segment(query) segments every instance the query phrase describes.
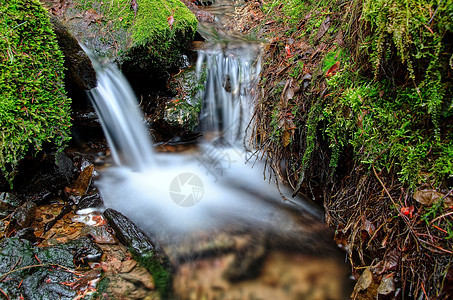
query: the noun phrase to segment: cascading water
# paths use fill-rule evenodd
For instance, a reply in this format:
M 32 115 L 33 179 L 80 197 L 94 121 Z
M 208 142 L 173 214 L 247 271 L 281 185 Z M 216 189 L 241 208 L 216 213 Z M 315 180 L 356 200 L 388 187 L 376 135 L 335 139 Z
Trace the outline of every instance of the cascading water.
M 233 147 L 244 135 L 245 129 L 250 120 L 250 111 L 252 106 L 250 93 L 256 81 L 259 64 L 253 64 L 256 58 L 251 55 L 245 56 L 233 56 L 231 51 L 227 49 L 223 52 L 201 52 L 199 64 L 205 59 L 208 71 L 202 121 L 207 131 L 215 131 L 217 137 L 223 137 L 221 148 L 205 141 L 198 154 L 192 155 L 153 153 L 138 107 L 138 103 L 126 80 L 114 67 L 95 63 L 99 87 L 90 92 L 110 146 L 116 165 L 106 170 L 98 184 L 105 206 L 118 210 L 142 227 L 145 232 L 162 239 L 172 239 L 196 230 L 214 230 L 233 224 L 271 223 L 268 218 L 275 215 L 274 209 L 260 200 L 260 195 L 278 201 L 280 197 L 271 184 L 263 184 L 261 171 L 245 165 L 245 151 L 242 146 Z M 210 112 L 214 110 L 216 117 L 209 118 Z M 230 81 L 227 87 L 225 81 Z
M 97 74 L 98 82 L 98 86 L 88 92 L 91 98 L 110 147 L 113 158 L 117 165 L 129 167 L 135 170 L 140 171 L 153 166 L 153 151 L 149 136 L 143 124 L 143 118 L 140 111 L 133 91 L 125 78 L 115 66 L 111 65 L 103 65 L 95 59 L 93 59 L 93 64 Z
M 199 50 L 196 68 L 198 77 L 204 64 L 208 67 L 207 76 L 203 98 L 203 107 L 200 118 L 203 130 L 203 132 L 211 132 L 218 136 L 223 137 L 230 145 L 234 145 L 245 138 L 246 130 L 252 117 L 253 98 L 259 77 L 260 69 L 260 63 L 259 54 L 261 47 L 258 43 L 249 43 L 245 48 L 243 44 L 230 44 L 219 49 Z

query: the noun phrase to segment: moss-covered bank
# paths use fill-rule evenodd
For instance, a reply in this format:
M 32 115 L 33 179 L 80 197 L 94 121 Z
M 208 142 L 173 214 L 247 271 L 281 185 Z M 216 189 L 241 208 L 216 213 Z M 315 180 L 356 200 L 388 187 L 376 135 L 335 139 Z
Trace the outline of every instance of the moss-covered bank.
M 69 140 L 70 112 L 70 100 L 66 97 L 63 81 L 63 56 L 57 45 L 55 36 L 51 29 L 47 12 L 37 0 L 0 0 L 0 167 L 4 176 L 11 182 L 17 170 L 18 162 L 30 151 L 37 151 L 43 149 L 43 143 L 51 142 L 61 149 L 65 142 Z
M 336 241 L 347 248 L 354 274 L 358 278 L 363 274 L 354 296 L 383 294 L 395 296 L 399 294 L 430 298 L 451 296 L 451 264 L 453 228 L 452 208 L 453 166 L 453 54 L 452 1 L 427 1 L 397 0 L 387 1 L 365 0 L 279 1 L 266 1 L 262 8 L 253 7 L 253 15 L 264 19 L 249 33 L 268 38 L 262 75 L 260 99 L 256 107 L 256 145 L 266 152 L 269 169 L 291 185 L 295 193 L 302 192 L 312 198 L 323 198 L 328 223 L 337 228 Z

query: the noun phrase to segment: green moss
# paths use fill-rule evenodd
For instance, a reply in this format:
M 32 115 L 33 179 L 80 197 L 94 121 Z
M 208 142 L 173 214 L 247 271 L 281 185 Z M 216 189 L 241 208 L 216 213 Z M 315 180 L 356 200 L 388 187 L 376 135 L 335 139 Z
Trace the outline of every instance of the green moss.
M 452 161 L 452 143 L 451 128 L 441 141 L 436 138 L 436 130 L 429 113 L 427 103 L 419 96 L 427 94 L 428 90 L 402 87 L 395 88 L 392 83 L 387 81 L 373 82 L 366 78 L 355 75 L 349 66 L 344 71 L 333 77 L 328 83 L 335 88 L 348 88 L 337 95 L 324 109 L 324 115 L 328 121 L 326 132 L 329 137 L 331 148 L 338 149 L 351 144 L 355 149 L 356 159 L 363 164 L 398 173 L 400 181 L 414 187 L 426 182 L 436 186 L 453 174 Z M 442 122 L 449 122 L 441 117 Z
M 452 107 L 453 84 L 451 80 L 451 56 L 452 34 L 451 17 L 453 13 L 452 1 L 433 1 L 399 0 L 385 1 L 369 0 L 352 2 L 325 0 L 319 1 L 297 0 L 288 2 L 277 0 L 268 2 L 265 12 L 277 9 L 284 14 L 283 21 L 286 27 L 298 27 L 302 34 L 294 32 L 292 37 L 303 38 L 305 42 L 310 41 L 315 45 L 324 41 L 329 45 L 329 51 L 325 51 L 314 70 L 312 61 L 287 62 L 291 65 L 287 74 L 303 85 L 302 75 L 309 71 L 313 76 L 314 91 L 324 89 L 322 82 L 327 79 L 329 90 L 321 108 L 322 114 L 317 115 L 318 120 L 311 119 L 306 110 L 294 113 L 294 120 L 303 120 L 297 124 L 301 130 L 304 142 L 302 149 L 291 149 L 303 155 L 298 178 L 302 178 L 308 164 L 313 163 L 308 155 L 321 143 L 314 134 L 313 125 L 319 126 L 330 149 L 330 166 L 334 171 L 345 148 L 353 148 L 353 156 L 357 163 L 396 174 L 400 182 L 413 188 L 425 183 L 438 187 L 447 182 L 453 173 L 452 163 L 453 111 Z M 278 149 L 281 132 L 277 130 L 282 110 L 277 104 L 281 92 L 275 89 L 277 95 L 269 94 L 269 130 L 272 140 Z M 295 108 L 301 103 L 312 112 L 318 100 L 318 96 L 305 91 L 305 95 L 296 95 Z M 317 72 L 326 73 L 337 61 L 341 64 L 334 78 L 322 76 L 315 78 Z M 335 35 L 341 26 L 342 30 L 341 46 L 336 45 Z M 331 19 L 328 28 L 322 28 L 327 16 Z
M 195 66 L 193 66 L 184 70 L 179 74 L 171 78 L 170 85 L 170 89 L 177 95 L 165 105 L 165 120 L 170 124 L 176 126 L 181 126 L 190 132 L 194 130 L 199 124 L 199 115 L 201 111 L 202 103 L 201 93 L 204 89 L 204 84 L 207 74 L 206 68 L 203 68 L 199 79 L 196 73 Z
M 323 111 L 328 120 L 327 131 L 332 149 L 338 149 L 351 144 L 355 149 L 355 156 L 358 161 L 370 166 L 374 165 L 380 170 L 397 173 L 401 183 L 414 187 L 426 182 L 438 188 L 453 174 L 452 161 L 453 130 L 451 121 L 453 116 L 452 101 L 453 90 L 448 63 L 451 54 L 451 28 L 447 20 L 453 10 L 451 1 L 440 2 L 437 7 L 432 1 L 405 1 L 395 0 L 386 2 L 370 0 L 363 2 L 363 18 L 370 23 L 372 29 L 356 57 L 342 58 L 344 69 L 328 81 L 334 94 Z M 374 79 L 365 75 L 366 67 L 359 64 L 363 57 L 371 59 L 374 64 Z M 329 62 L 329 53 L 324 59 Z
M 396 274 L 403 279 L 398 285 L 402 295 L 409 293 L 415 298 L 422 296 L 435 298 L 444 293 L 450 261 L 448 251 L 437 251 L 452 248 L 453 226 L 445 217 L 451 209 L 443 199 L 430 206 L 419 204 L 413 195 L 415 190 L 434 189 L 445 195 L 451 193 L 453 174 L 453 82 L 452 78 L 453 46 L 453 0 L 401 0 L 322 0 L 318 1 L 298 0 L 287 1 L 275 0 L 267 2 L 273 13 L 280 15 L 279 29 L 269 31 L 271 40 L 262 73 L 266 80 L 262 80 L 263 88 L 261 103 L 256 108 L 258 143 L 265 152 L 269 170 L 286 179 L 297 192 L 301 186 L 306 194 L 314 196 L 322 190 L 329 223 L 337 226 L 338 232 L 349 241 L 351 261 L 355 269 L 368 263 L 363 257 L 372 257 L 380 261 L 386 261 L 388 253 L 381 252 L 383 243 L 390 249 L 397 249 L 401 245 L 417 245 L 410 249 L 401 249 L 403 259 Z M 296 126 L 294 141 L 285 148 L 280 141 L 277 121 L 287 114 L 287 108 L 291 106 Z M 284 106 L 278 103 L 287 96 L 281 90 L 274 94 L 276 84 L 293 80 L 298 91 Z M 384 226 L 368 237 L 359 237 L 365 220 Z M 300 59 L 303 63 L 292 60 L 278 48 L 278 42 L 294 46 L 295 59 Z M 288 39 L 282 32 L 291 27 L 291 35 Z M 404 209 L 413 209 L 416 213 L 405 216 Z M 303 81 L 305 74 L 310 74 L 310 83 Z M 338 61 L 339 67 L 325 74 Z M 357 250 L 360 263 L 352 258 Z
M 2 174 L 11 182 L 16 172 L 17 164 L 26 154 L 30 150 L 41 150 L 44 142 L 51 142 L 61 149 L 65 142 L 69 140 L 70 114 L 70 100 L 66 97 L 63 81 L 63 56 L 57 45 L 55 36 L 51 29 L 50 22 L 46 11 L 37 0 L 0 0 L 0 161 Z
M 168 299 L 171 292 L 172 278 L 172 273 L 171 268 L 168 262 L 160 261 L 159 256 L 154 253 L 153 251 L 139 252 L 131 248 L 129 250 L 133 256 L 136 261 L 137 261 L 150 272 L 153 278 L 156 287 L 162 299 Z
M 97 25 L 101 35 L 114 37 L 115 43 L 107 46 L 105 50 L 108 55 L 124 55 L 125 60 L 134 60 L 134 65 L 141 65 L 144 69 L 148 66 L 169 68 L 176 63 L 181 53 L 192 39 L 197 27 L 197 21 L 195 17 L 180 0 L 137 0 L 138 6 L 136 14 L 131 7 L 131 0 L 113 0 L 101 5 L 101 1 L 95 0 L 77 0 L 76 8 L 86 11 L 94 9 L 101 17 Z M 138 63 L 133 49 L 129 50 L 130 46 L 138 48 L 142 47 L 146 48 L 147 57 L 140 57 Z

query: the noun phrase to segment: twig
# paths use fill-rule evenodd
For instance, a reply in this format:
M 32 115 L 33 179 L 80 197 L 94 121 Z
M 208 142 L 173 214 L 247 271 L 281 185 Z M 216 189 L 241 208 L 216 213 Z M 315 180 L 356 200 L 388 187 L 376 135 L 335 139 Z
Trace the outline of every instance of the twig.
M 71 269 L 62 265 L 56 264 L 44 263 L 46 264 L 39 264 L 26 266 L 16 269 L 11 270 L 8 272 L 0 275 L 2 278 L 0 281 L 3 281 L 5 277 L 13 273 L 27 269 L 33 268 L 36 267 L 58 267 L 63 269 L 77 276 L 81 276 L 82 273 Z
M 444 0 L 441 0 L 439 4 L 436 8 L 436 9 L 433 14 L 429 21 L 428 22 L 429 25 L 433 20 L 435 16 L 438 11 L 439 8 L 443 1 Z
M 434 223 L 436 221 L 441 218 L 445 217 L 449 215 L 453 215 L 453 212 L 448 212 L 450 213 L 447 213 L 436 218 L 431 221 L 430 224 Z
M 14 269 L 14 268 L 8 272 L 0 275 L 2 278 L 0 281 L 2 281 L 6 278 L 5 277 L 13 273 L 23 270 L 36 267 L 41 267 L 50 266 L 50 264 L 36 264 L 38 265 L 33 265 L 22 267 L 18 269 Z
M 16 262 L 11 268 L 10 271 L 16 268 L 17 265 L 21 262 L 22 258 L 19 258 Z M 1 274 L 0 279 L 1 277 L 0 282 L 4 280 L 6 278 L 7 274 L 6 275 L 2 275 Z
M 7 299 L 8 300 L 10 299 L 6 292 L 4 291 L 0 288 L 0 291 Z

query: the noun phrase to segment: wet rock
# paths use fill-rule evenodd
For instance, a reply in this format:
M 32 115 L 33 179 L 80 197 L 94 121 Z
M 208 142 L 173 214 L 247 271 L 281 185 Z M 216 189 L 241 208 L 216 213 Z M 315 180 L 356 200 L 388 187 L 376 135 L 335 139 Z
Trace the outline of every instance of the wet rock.
M 146 268 L 150 271 L 154 279 L 157 288 L 164 299 L 169 295 L 174 269 L 170 262 L 169 258 L 162 248 L 154 241 L 152 241 L 134 224 L 122 214 L 112 209 L 107 209 L 104 213 L 104 215 L 115 232 L 119 241 L 128 248 L 136 260 L 138 261 Z
M 98 208 L 103 206 L 103 202 L 99 194 L 100 193 L 95 193 L 91 195 L 87 195 L 80 199 L 79 203 L 77 205 L 77 210 L 82 210 L 90 208 Z
M 36 204 L 30 201 L 27 201 L 22 205 L 15 210 L 11 216 L 11 220 L 7 229 L 7 236 L 14 232 L 18 231 L 22 229 L 30 226 L 34 219 L 36 210 Z
M 67 29 L 57 18 L 53 16 L 50 19 L 53 26 L 53 30 L 57 37 L 58 44 L 64 55 L 65 79 L 65 87 L 69 97 L 72 99 L 73 106 L 85 106 L 90 101 L 87 98 L 85 90 L 93 89 L 97 84 L 95 72 L 89 58 L 82 49 L 76 39 L 69 33 Z
M 101 244 L 113 244 L 117 243 L 117 242 L 113 235 L 110 231 L 108 226 L 88 226 L 83 229 L 82 228 L 82 233 L 88 235 L 92 237 L 96 243 Z
M 21 205 L 22 201 L 22 200 L 17 197 L 13 194 L 11 193 L 4 192 L 0 193 L 0 219 L 4 218 L 13 212 L 17 207 Z
M 28 228 L 24 228 L 16 232 L 17 233 L 13 236 L 20 239 L 22 239 L 27 240 L 33 244 L 37 244 L 39 240 L 38 239 L 35 235 L 34 233 L 34 229 L 30 227 L 26 227 Z
M 131 8 L 130 3 L 124 4 L 128 1 L 113 0 L 110 5 L 105 5 L 99 0 L 92 1 L 88 9 L 84 2 L 80 0 L 75 0 L 63 5 L 58 1 L 52 1 L 49 6 L 52 13 L 68 30 L 77 39 L 100 57 L 109 59 L 117 63 L 122 71 L 139 93 L 146 95 L 154 89 L 161 89 L 165 84 L 171 70 L 179 67 L 180 58 L 192 39 L 197 25 L 196 18 L 180 1 L 168 0 L 157 2 L 141 2 Z
M 17 288 L 22 279 L 26 279 L 36 268 L 29 267 L 39 263 L 34 256 L 33 248 L 30 242 L 28 241 L 16 238 L 5 238 L 0 243 L 0 274 L 4 274 L 0 279 L 0 289 L 4 291 L 8 295 L 10 299 L 18 299 L 22 291 Z
M 172 99 L 165 104 L 165 109 L 162 117 L 164 122 L 173 127 L 179 132 L 179 136 L 183 139 L 187 136 L 191 135 L 199 125 L 199 119 L 202 103 L 202 93 L 207 72 L 205 68 L 202 69 L 201 74 L 198 75 L 194 66 L 182 70 L 179 74 L 172 77 L 169 82 L 169 88 L 175 95 Z
M 70 241 L 66 243 L 53 246 L 46 247 L 37 253 L 37 258 L 44 263 L 49 263 L 61 265 L 70 268 L 74 268 L 78 266 L 86 266 L 90 262 L 96 262 L 100 261 L 102 255 L 102 251 L 90 238 L 85 236 L 76 240 Z
M 73 299 L 77 295 L 76 291 L 61 283 L 75 281 L 75 276 L 69 272 L 63 270 L 53 269 L 39 269 L 31 274 L 33 275 L 25 277 L 22 283 L 21 294 L 23 294 L 24 298 L 32 300 L 51 299 Z
M 92 109 L 86 110 L 74 110 L 71 116 L 73 120 L 73 125 L 71 128 L 71 133 L 72 137 L 71 144 L 75 145 L 79 147 L 88 145 L 91 148 L 100 148 L 95 146 L 97 144 L 104 144 L 102 148 L 105 149 L 107 148 L 103 131 L 97 115 Z
M 72 181 L 76 171 L 73 163 L 71 159 L 63 153 L 59 153 L 58 155 L 52 154 L 47 155 L 43 154 L 40 160 L 37 159 L 32 161 L 27 162 L 27 166 L 22 166 L 15 182 L 15 187 L 22 198 L 28 201 L 32 201 L 36 203 L 40 203 L 57 196 L 62 192 L 63 188 L 69 184 Z
M 54 246 L 41 248 L 37 247 L 33 247 L 29 241 L 15 237 L 13 238 L 5 238 L 0 243 L 0 274 L 4 274 L 0 281 L 0 287 L 10 299 L 17 299 L 21 298 L 30 299 L 74 299 L 78 292 L 73 288 L 79 279 L 75 272 L 71 272 L 79 264 L 85 264 L 89 261 L 100 261 L 102 252 L 90 239 L 86 237 L 67 243 Z

